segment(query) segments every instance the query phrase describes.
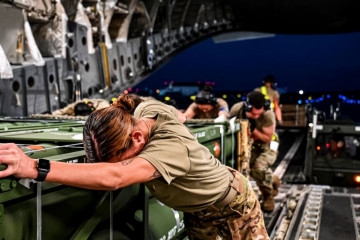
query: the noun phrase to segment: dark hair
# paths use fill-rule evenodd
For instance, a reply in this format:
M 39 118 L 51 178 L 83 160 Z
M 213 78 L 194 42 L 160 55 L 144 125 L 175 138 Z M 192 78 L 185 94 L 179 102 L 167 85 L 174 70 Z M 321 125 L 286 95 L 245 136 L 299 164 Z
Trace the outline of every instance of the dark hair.
M 267 75 L 264 79 L 263 78 L 262 85 L 265 85 L 267 83 L 271 83 L 271 87 L 272 89 L 276 89 L 277 85 L 275 78 L 273 75 Z
M 93 103 L 92 102 L 84 101 L 86 102 L 81 102 L 77 103 L 74 107 L 74 114 L 77 116 L 86 116 L 90 114 L 94 111 L 96 110 Z
M 274 76 L 272 75 L 268 75 L 264 78 L 263 82 L 264 80 L 264 83 L 268 82 L 273 83 L 277 82 L 276 81 Z
M 265 99 L 264 95 L 260 92 L 256 91 L 251 91 L 253 92 L 248 93 L 247 97 L 247 101 L 251 106 L 257 108 L 255 109 L 259 109 L 265 106 Z
M 195 102 L 197 104 L 209 104 L 215 106 L 217 103 L 217 99 L 212 92 L 209 92 L 204 90 L 200 90 L 196 95 Z
M 88 162 L 106 162 L 115 157 L 120 157 L 125 151 L 131 147 L 131 134 L 135 121 L 131 114 L 134 108 L 134 102 L 131 98 L 124 94 L 122 94 L 111 106 L 102 109 L 96 110 L 90 114 L 85 124 L 83 131 L 83 141 L 86 157 Z
M 210 92 L 212 93 L 213 91 L 213 87 L 210 85 L 207 85 L 203 86 L 204 87 L 200 90 Z

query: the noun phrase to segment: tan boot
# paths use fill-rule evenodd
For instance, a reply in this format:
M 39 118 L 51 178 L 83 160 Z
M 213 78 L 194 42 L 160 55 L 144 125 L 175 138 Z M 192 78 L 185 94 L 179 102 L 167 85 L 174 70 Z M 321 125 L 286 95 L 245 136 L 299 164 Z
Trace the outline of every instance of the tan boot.
M 262 208 L 264 212 L 272 212 L 274 210 L 274 206 L 275 204 L 274 199 L 272 195 L 265 195 L 262 203 Z
M 275 175 L 273 175 L 272 184 L 273 188 L 272 192 L 273 196 L 276 196 L 278 193 L 278 189 L 280 185 L 280 181 L 281 182 L 279 178 Z

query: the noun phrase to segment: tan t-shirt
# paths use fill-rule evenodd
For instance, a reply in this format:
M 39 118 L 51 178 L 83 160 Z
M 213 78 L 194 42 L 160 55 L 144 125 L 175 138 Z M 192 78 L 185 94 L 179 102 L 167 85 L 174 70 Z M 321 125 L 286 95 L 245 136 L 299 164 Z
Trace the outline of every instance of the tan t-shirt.
M 229 185 L 229 171 L 211 154 L 207 148 L 200 144 L 186 126 L 179 122 L 176 109 L 170 106 L 157 101 L 150 100 L 140 104 L 136 109 L 134 115 L 137 118 L 155 118 L 156 122 L 151 130 L 149 142 L 138 156 L 147 160 L 161 173 L 162 177 L 145 183 L 149 190 L 153 194 L 163 203 L 177 210 L 186 211 L 196 211 L 204 209 L 211 205 L 222 196 Z
M 263 127 L 268 127 L 272 126 L 276 124 L 275 115 L 273 111 L 269 110 L 265 111 L 260 115 L 260 117 L 254 120 L 255 124 L 255 128 L 259 130 L 260 132 Z M 230 118 L 235 117 L 239 119 L 243 119 L 244 118 L 243 109 L 243 102 L 240 102 L 233 105 L 230 111 Z M 269 145 L 269 143 L 264 143 L 260 141 L 256 141 L 255 143 L 264 144 Z
M 197 105 L 195 102 L 190 105 L 189 108 L 190 108 L 194 111 L 195 115 L 194 118 L 201 119 L 217 118 L 218 116 L 219 111 L 226 110 L 224 111 L 228 111 L 228 105 L 226 101 L 220 98 L 217 98 L 217 103 L 212 110 L 208 111 L 209 112 L 204 112 L 198 109 Z
M 280 100 L 280 95 L 277 90 L 275 90 L 271 88 L 266 88 L 269 99 L 273 104 L 274 100 L 278 99 L 279 102 Z M 261 88 L 257 88 L 254 90 L 262 93 Z

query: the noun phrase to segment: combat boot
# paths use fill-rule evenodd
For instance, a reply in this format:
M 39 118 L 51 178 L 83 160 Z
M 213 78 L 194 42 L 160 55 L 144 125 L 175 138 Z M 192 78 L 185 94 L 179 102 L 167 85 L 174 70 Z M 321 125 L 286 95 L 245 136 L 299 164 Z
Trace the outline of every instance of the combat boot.
M 274 209 L 275 202 L 274 201 L 274 197 L 271 195 L 264 195 L 263 198 L 264 196 L 262 204 L 262 210 L 265 212 L 272 212 Z
M 272 184 L 273 188 L 272 192 L 273 196 L 276 196 L 278 193 L 278 189 L 280 185 L 280 179 L 275 175 L 273 175 Z
M 260 187 L 260 190 L 263 196 L 263 199 L 261 205 L 263 211 L 266 212 L 270 212 L 274 210 L 274 206 L 275 204 L 273 194 L 273 190 L 270 188 L 264 187 Z

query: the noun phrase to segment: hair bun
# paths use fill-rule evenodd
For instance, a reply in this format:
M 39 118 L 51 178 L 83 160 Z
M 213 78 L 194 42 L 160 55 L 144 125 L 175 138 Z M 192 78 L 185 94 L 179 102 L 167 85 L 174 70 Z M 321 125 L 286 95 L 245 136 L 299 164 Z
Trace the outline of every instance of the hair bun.
M 128 95 L 124 94 L 120 95 L 112 104 L 113 107 L 119 108 L 129 113 L 133 111 L 134 107 L 134 102 Z

